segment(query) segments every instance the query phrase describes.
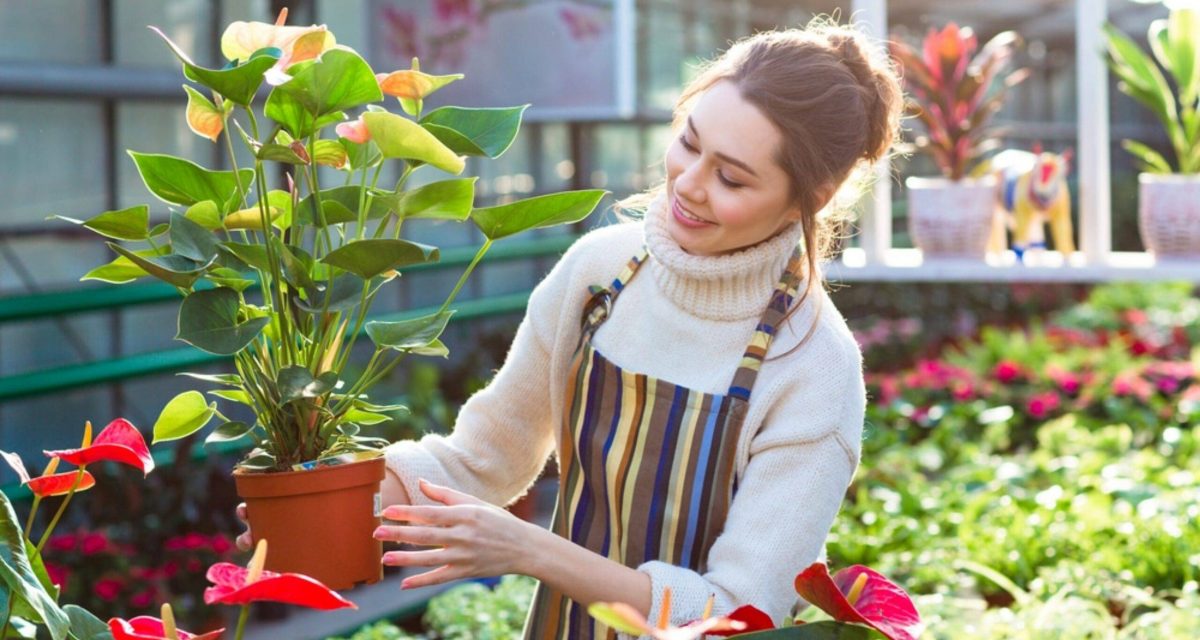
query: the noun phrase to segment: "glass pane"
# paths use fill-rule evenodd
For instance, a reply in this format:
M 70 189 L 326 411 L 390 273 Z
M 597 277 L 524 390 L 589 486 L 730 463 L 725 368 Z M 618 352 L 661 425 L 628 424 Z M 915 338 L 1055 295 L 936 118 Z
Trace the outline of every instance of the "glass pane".
M 142 67 L 178 68 L 179 62 L 158 35 L 148 29 L 147 24 L 157 27 L 197 63 L 206 66 L 218 66 L 214 49 L 214 38 L 210 31 L 212 4 L 204 0 L 176 0 L 165 3 L 146 2 L 141 0 L 115 0 L 113 7 L 114 54 L 116 64 L 123 66 Z
M 105 156 L 102 131 L 104 126 L 101 107 L 95 104 L 40 100 L 0 98 L 0 194 L 5 194 L 0 212 L 0 226 L 43 224 L 46 216 L 52 213 L 75 217 L 88 218 L 102 211 L 105 204 Z
M 100 35 L 94 26 L 101 22 L 99 18 L 100 3 L 71 0 L 39 0 L 35 1 L 0 0 L 0 60 L 35 60 L 39 62 L 72 63 L 88 63 L 97 61 L 101 56 Z
M 639 109 L 671 110 L 679 92 L 683 76 L 684 44 L 684 35 L 681 15 L 675 4 L 659 0 L 646 0 L 639 5 L 639 52 L 643 60 L 640 74 Z

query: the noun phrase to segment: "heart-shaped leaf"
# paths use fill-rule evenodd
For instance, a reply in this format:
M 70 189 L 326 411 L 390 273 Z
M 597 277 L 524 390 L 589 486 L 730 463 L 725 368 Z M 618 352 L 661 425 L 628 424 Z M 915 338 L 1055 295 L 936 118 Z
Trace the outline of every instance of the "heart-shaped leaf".
M 402 218 L 421 218 L 463 221 L 470 215 L 474 200 L 474 186 L 478 177 L 454 179 L 431 183 L 403 193 L 395 197 L 394 213 Z
M 148 237 L 148 207 L 144 204 L 125 209 L 105 212 L 84 221 L 63 216 L 53 215 L 48 219 L 58 219 L 84 226 L 99 234 L 113 239 L 133 241 L 144 240 Z
M 346 422 L 360 425 L 372 425 L 386 422 L 392 419 L 389 415 L 374 413 L 355 408 L 351 408 L 345 414 L 344 419 Z
M 219 426 L 205 439 L 205 445 L 233 441 L 242 438 L 253 431 L 253 426 L 240 421 L 230 421 Z
M 169 234 L 172 247 L 175 253 L 200 263 L 210 263 L 217 256 L 218 250 L 217 240 L 212 232 L 178 212 L 172 212 L 171 217 L 171 223 Z
M 460 174 L 465 167 L 464 159 L 418 124 L 402 116 L 385 112 L 372 111 L 363 114 L 362 119 L 384 158 L 396 158 L 421 161 L 453 174 Z
M 264 73 L 278 61 L 279 49 L 264 49 L 257 52 L 242 64 L 229 69 L 215 70 L 198 66 L 182 50 L 157 28 L 149 27 L 163 38 L 176 56 L 182 63 L 185 77 L 212 89 L 222 96 L 240 105 L 249 106 L 263 80 Z
M 421 119 L 421 125 L 434 125 L 426 128 L 456 153 L 497 158 L 508 149 L 519 131 L 523 114 L 529 104 L 515 107 L 501 108 L 479 108 L 443 107 L 430 112 Z M 444 137 L 446 129 L 458 135 Z
M 206 200 L 195 204 L 191 206 L 185 211 L 184 216 L 205 229 L 213 231 L 221 227 L 221 213 L 216 203 L 210 200 Z
M 383 95 L 369 65 L 354 51 L 339 48 L 326 51 L 318 61 L 300 63 L 291 68 L 292 80 L 274 88 L 267 100 L 264 113 L 270 118 L 281 124 L 297 139 L 304 138 L 331 122 L 321 118 L 338 112 L 337 122 L 343 119 L 339 112 L 362 105 L 381 100 Z
M 346 186 L 320 190 L 319 195 L 325 224 L 329 225 L 357 221 L 360 204 L 360 188 L 355 186 Z M 321 224 L 321 220 L 314 215 L 317 198 L 310 194 L 301 200 L 297 207 L 297 222 L 304 224 Z M 390 212 L 390 202 L 385 195 L 373 197 L 367 216 L 367 220 L 382 218 Z
M 321 313 L 326 311 L 333 313 L 344 311 L 354 308 L 361 299 L 364 279 L 352 274 L 343 274 L 336 277 L 331 283 L 327 281 L 315 284 L 305 289 L 307 300 L 301 299 L 296 300 L 297 307 L 311 313 Z
M 250 343 L 269 322 L 267 317 L 252 318 L 239 322 L 238 315 L 240 305 L 238 293 L 229 288 L 216 288 L 211 290 L 197 291 L 189 294 L 180 305 L 177 338 L 207 352 L 220 355 L 233 355 Z
M 338 381 L 337 373 L 332 371 L 325 372 L 314 378 L 306 366 L 291 366 L 281 369 L 278 375 L 278 382 L 281 404 L 304 398 L 315 398 L 323 395 L 334 389 Z
M 197 391 L 186 391 L 174 397 L 163 409 L 153 427 L 153 443 L 176 440 L 190 435 L 205 427 L 216 411 L 216 403 L 206 403 L 202 394 Z
M 235 209 L 238 198 L 238 180 L 245 187 L 253 183 L 254 169 L 242 169 L 236 174 L 232 171 L 214 171 L 206 169 L 188 160 L 167 155 L 142 153 L 128 151 L 149 191 L 161 200 L 173 204 L 188 206 L 207 200 L 217 202 L 223 214 Z
M 369 279 L 382 273 L 409 265 L 436 262 L 440 257 L 439 248 L 405 240 L 393 239 L 367 239 L 348 243 L 325 256 L 322 262 L 357 275 L 364 279 Z
M 369 140 L 365 143 L 357 143 L 340 136 L 339 141 L 346 151 L 348 164 L 344 168 L 348 170 L 357 171 L 367 167 L 372 167 L 381 162 L 383 157 L 376 144 Z
M 124 255 L 120 255 L 112 261 L 88 271 L 80 280 L 94 280 L 116 284 L 122 284 L 130 282 L 138 278 L 149 275 L 145 270 L 138 266 Z M 134 251 L 137 256 L 145 258 L 161 256 L 169 253 L 169 247 L 159 247 L 155 249 L 146 249 Z
M 473 209 L 471 219 L 489 239 L 495 240 L 527 230 L 577 222 L 587 217 L 607 192 L 603 190 L 578 190 L 539 196 L 492 207 Z
M 204 264 L 176 254 L 171 254 L 154 257 L 149 255 L 145 257 L 118 244 L 109 242 L 109 247 L 145 272 L 177 287 L 190 288 L 211 262 Z
M 381 321 L 374 321 L 366 323 L 366 332 L 378 348 L 385 348 L 400 351 L 407 351 L 427 346 L 436 341 L 444 330 L 454 311 L 449 310 L 436 314 L 432 314 L 411 319 L 387 322 Z

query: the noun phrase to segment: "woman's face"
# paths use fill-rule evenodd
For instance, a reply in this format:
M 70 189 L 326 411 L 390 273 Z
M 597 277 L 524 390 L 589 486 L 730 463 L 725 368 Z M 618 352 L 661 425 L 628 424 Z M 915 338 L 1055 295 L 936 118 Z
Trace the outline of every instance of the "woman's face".
M 758 108 L 742 98 L 736 86 L 728 81 L 720 81 L 700 96 L 666 155 L 669 230 L 673 238 L 684 250 L 693 255 L 719 255 L 754 245 L 769 238 L 800 217 L 800 209 L 789 201 L 789 178 L 774 159 L 783 142 L 780 133 Z

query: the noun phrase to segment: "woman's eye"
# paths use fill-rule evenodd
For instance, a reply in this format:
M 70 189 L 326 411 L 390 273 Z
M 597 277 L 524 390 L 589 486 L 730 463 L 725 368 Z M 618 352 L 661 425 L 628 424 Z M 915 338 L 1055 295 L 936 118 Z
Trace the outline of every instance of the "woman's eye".
M 740 188 L 745 185 L 728 179 L 725 175 L 718 171 L 718 179 L 724 184 L 729 187 L 735 189 Z
M 691 152 L 695 152 L 698 150 L 695 146 L 688 142 L 685 136 L 680 136 L 679 141 L 683 147 L 687 150 Z

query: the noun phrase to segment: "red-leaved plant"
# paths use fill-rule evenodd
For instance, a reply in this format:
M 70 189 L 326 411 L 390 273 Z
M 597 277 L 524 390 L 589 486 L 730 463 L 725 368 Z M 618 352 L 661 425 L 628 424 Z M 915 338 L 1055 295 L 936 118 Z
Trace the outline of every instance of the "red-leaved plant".
M 941 30 L 931 29 L 923 40 L 920 53 L 897 37 L 891 40 L 891 53 L 902 65 L 906 85 L 913 97 L 906 104 L 907 115 L 919 118 L 927 134 L 916 139 L 918 149 L 929 153 L 945 177 L 958 181 L 966 175 L 972 162 L 996 144 L 995 132 L 987 126 L 990 119 L 1001 107 L 1007 90 L 1027 77 L 1028 69 L 1011 71 L 1007 69 L 1020 38 L 1014 31 L 1005 31 L 990 39 L 976 55 L 978 40 L 972 29 L 951 23 Z M 996 79 L 1000 85 L 993 91 Z

